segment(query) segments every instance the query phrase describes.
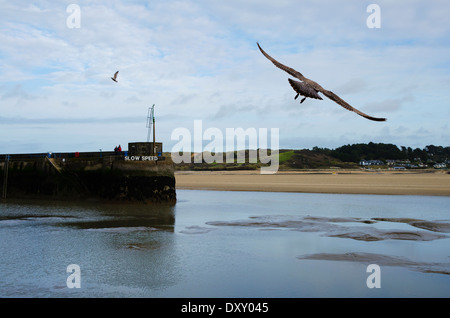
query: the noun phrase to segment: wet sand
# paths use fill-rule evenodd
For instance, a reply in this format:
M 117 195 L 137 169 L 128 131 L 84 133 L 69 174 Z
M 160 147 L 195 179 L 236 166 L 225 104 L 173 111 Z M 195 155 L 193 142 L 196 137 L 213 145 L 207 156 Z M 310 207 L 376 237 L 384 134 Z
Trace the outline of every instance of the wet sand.
M 309 216 L 285 216 L 268 215 L 264 216 L 251 217 L 246 220 L 206 222 L 208 225 L 217 226 L 229 226 L 252 227 L 263 229 L 288 229 L 303 232 L 322 232 L 324 236 L 340 238 L 345 238 L 362 241 L 400 240 L 421 241 L 429 241 L 449 238 L 450 228 L 450 222 L 446 221 L 431 221 L 400 218 L 375 218 L 365 219 L 348 217 L 344 218 L 313 217 Z M 388 222 L 391 223 L 401 223 L 405 225 L 409 225 L 408 229 L 398 229 L 393 224 L 391 229 L 383 228 L 378 228 L 373 225 L 377 225 Z M 423 223 L 428 225 L 429 228 L 422 226 Z
M 363 253 L 360 252 L 356 253 L 335 254 L 329 253 L 321 253 L 297 256 L 298 260 L 317 260 L 340 261 L 370 263 L 375 263 L 382 266 L 397 266 L 407 268 L 409 269 L 426 273 L 433 273 L 450 275 L 450 268 L 448 263 L 422 262 L 413 261 L 407 258 L 391 256 L 381 254 Z
M 450 228 L 450 222 L 441 220 L 435 221 L 405 218 L 378 218 L 330 217 L 295 216 L 266 215 L 252 217 L 243 220 L 206 222 L 207 225 L 218 227 L 225 226 L 257 228 L 263 230 L 286 230 L 304 232 L 320 232 L 322 236 L 369 242 L 388 240 L 393 241 L 431 241 L 449 238 Z M 307 254 L 296 256 L 300 260 L 345 261 L 349 262 L 372 263 L 385 266 L 398 266 L 426 273 L 436 273 L 450 275 L 450 264 L 446 262 L 431 262 L 415 261 L 408 258 L 372 253 L 351 252 L 353 253 L 321 253 Z
M 191 189 L 233 191 L 258 191 L 281 192 L 328 193 L 353 194 L 413 195 L 450 196 L 450 174 L 443 170 L 399 171 L 330 170 L 286 171 L 280 171 L 275 174 L 262 174 L 258 171 L 180 171 L 175 173 L 177 189 Z

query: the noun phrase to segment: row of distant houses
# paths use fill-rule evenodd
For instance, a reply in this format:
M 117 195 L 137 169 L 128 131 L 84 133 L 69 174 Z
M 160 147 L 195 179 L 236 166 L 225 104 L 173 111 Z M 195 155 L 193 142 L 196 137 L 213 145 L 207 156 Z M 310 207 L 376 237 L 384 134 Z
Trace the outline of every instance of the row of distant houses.
M 402 170 L 408 168 L 408 169 L 413 168 L 427 168 L 429 165 L 425 164 L 419 160 L 413 163 L 410 162 L 410 160 L 386 160 L 386 162 L 379 160 L 361 160 L 359 163 L 360 166 L 379 166 L 386 165 L 394 168 L 395 169 Z M 445 162 L 441 163 L 435 163 L 429 164 L 434 168 L 438 169 L 442 169 L 447 168 L 447 165 L 450 165 L 450 160 L 446 160 Z

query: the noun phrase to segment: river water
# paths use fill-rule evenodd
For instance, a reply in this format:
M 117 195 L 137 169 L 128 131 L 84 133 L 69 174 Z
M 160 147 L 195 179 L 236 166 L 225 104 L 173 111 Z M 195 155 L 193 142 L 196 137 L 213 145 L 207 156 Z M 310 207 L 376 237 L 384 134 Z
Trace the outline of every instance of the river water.
M 369 297 L 450 297 L 450 197 L 317 194 L 178 190 L 176 205 L 118 205 L 99 203 L 39 202 L 9 201 L 0 203 L 0 297 L 100 297 L 229 298 Z M 71 264 L 77 265 L 78 269 L 72 270 Z M 371 263 L 379 266 L 372 270 Z

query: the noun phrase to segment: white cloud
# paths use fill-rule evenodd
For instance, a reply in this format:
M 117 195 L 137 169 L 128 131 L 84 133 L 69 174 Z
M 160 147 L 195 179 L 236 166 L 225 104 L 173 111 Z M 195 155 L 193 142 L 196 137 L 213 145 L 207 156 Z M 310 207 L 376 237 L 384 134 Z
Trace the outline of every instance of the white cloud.
M 79 1 L 81 12 L 81 29 L 69 29 L 66 25 L 68 1 L 57 4 L 42 0 L 31 3 L 24 1 L 0 1 L 0 143 L 8 147 L 3 151 L 12 152 L 37 139 L 35 151 L 54 149 L 59 145 L 77 144 L 96 148 L 105 143 L 113 145 L 120 136 L 116 119 L 123 118 L 122 143 L 146 137 L 145 128 L 137 125 L 141 116 L 144 124 L 148 106 L 156 104 L 156 116 L 164 119 L 158 127 L 160 139 L 170 146 L 170 131 L 178 126 L 191 127 L 193 119 L 203 119 L 209 125 L 220 127 L 280 127 L 281 147 L 287 148 L 302 144 L 299 140 L 309 140 L 310 146 L 335 147 L 344 142 L 369 142 L 373 138 L 406 145 L 417 141 L 413 136 L 379 133 L 384 128 L 395 131 L 399 126 L 412 133 L 419 126 L 430 133 L 423 135 L 423 143 L 445 144 L 446 138 L 434 128 L 444 125 L 443 114 L 448 114 L 449 42 L 450 24 L 447 19 L 450 7 L 444 0 L 425 3 L 421 1 L 378 1 L 382 11 L 382 28 L 377 30 L 366 28 L 367 3 L 356 1 L 299 1 L 295 0 L 269 1 L 120 1 Z M 349 103 L 362 111 L 388 117 L 388 123 L 369 122 L 326 99 L 320 101 L 310 99 L 300 105 L 287 81 L 289 75 L 274 66 L 257 51 L 257 40 L 270 55 L 338 94 Z M 57 120 L 71 128 L 62 134 L 49 132 L 58 128 Z M 3 130 L 8 119 L 22 119 L 26 129 L 19 129 L 21 120 Z M 119 83 L 112 82 L 109 77 L 119 69 Z

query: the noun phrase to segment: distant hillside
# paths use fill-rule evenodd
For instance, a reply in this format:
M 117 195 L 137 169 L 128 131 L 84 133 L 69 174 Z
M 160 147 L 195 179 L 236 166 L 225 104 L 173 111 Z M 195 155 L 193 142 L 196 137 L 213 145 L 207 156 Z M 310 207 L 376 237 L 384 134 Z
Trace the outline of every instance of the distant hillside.
M 259 162 L 255 163 L 250 163 L 248 159 L 249 157 L 249 150 L 239 151 L 245 159 L 245 163 L 238 163 L 237 160 L 238 153 L 236 150 L 228 155 L 234 158 L 234 162 L 227 161 L 226 157 L 228 153 L 222 153 L 222 163 L 218 162 L 209 163 L 204 160 L 205 156 L 199 153 L 190 153 L 190 162 L 186 163 L 184 162 L 175 164 L 175 169 L 178 170 L 203 171 L 235 170 L 254 170 L 258 169 L 263 165 Z M 170 156 L 170 153 L 167 153 L 166 156 Z M 219 153 L 218 157 L 219 159 L 220 155 Z
M 446 147 L 429 145 L 422 149 L 418 148 L 414 149 L 402 146 L 398 147 L 392 144 L 376 143 L 369 142 L 368 144 L 360 144 L 346 145 L 333 149 L 315 147 L 311 150 L 307 149 L 294 150 L 292 149 L 283 149 L 279 150 L 279 161 L 280 169 L 322 169 L 335 167 L 344 168 L 359 168 L 361 161 L 375 161 L 379 164 L 386 165 L 397 163 L 408 168 L 431 167 L 435 164 L 439 164 L 445 168 L 446 164 L 450 164 L 450 147 Z M 229 153 L 227 154 L 235 158 L 234 163 L 226 163 L 226 153 L 222 153 L 223 163 L 208 163 L 203 160 L 201 163 L 195 163 L 195 158 L 199 158 L 200 154 L 190 154 L 191 162 L 176 164 L 176 170 L 252 170 L 260 168 L 263 164 L 261 162 L 253 163 L 248 162 L 249 154 L 249 150 Z M 237 163 L 238 153 L 246 157 L 245 163 Z M 170 157 L 170 152 L 164 155 Z
M 336 167 L 345 168 L 356 168 L 357 164 L 342 161 L 329 155 L 316 151 L 304 149 L 305 150 L 279 150 L 279 169 L 312 169 Z M 235 160 L 231 163 L 226 163 L 226 154 L 222 154 L 223 162 L 221 163 L 207 163 L 203 159 L 201 163 L 195 163 L 195 158 L 199 158 L 201 154 L 190 154 L 191 159 L 190 163 L 180 163 L 175 165 L 177 170 L 197 170 L 199 171 L 206 170 L 210 171 L 215 170 L 255 170 L 265 165 L 258 160 L 258 162 L 254 163 L 249 162 L 249 151 L 248 150 L 240 152 L 245 155 L 245 163 L 237 163 L 237 152 L 228 155 L 234 156 Z M 170 156 L 170 154 L 165 155 Z
M 327 153 L 321 151 L 304 149 L 302 150 L 280 150 L 279 160 L 280 165 L 280 169 L 314 169 L 335 167 L 346 168 L 356 168 L 357 164 L 350 162 L 345 162 Z

